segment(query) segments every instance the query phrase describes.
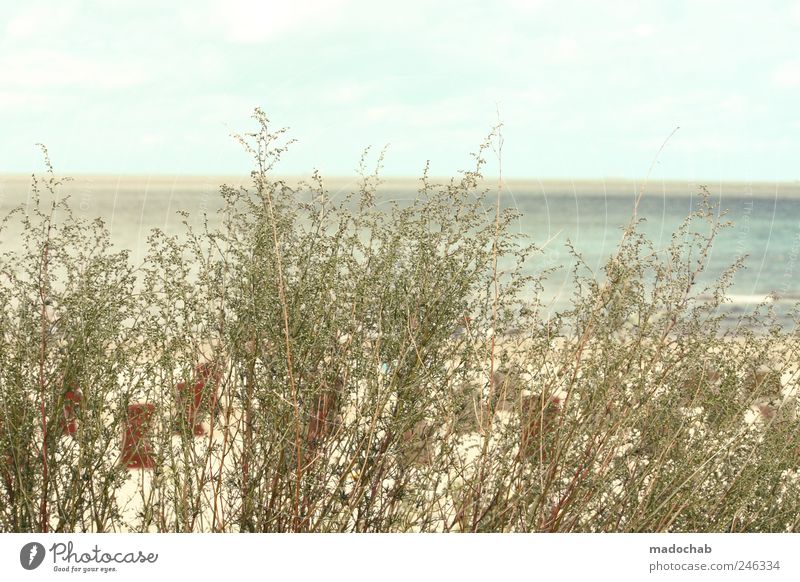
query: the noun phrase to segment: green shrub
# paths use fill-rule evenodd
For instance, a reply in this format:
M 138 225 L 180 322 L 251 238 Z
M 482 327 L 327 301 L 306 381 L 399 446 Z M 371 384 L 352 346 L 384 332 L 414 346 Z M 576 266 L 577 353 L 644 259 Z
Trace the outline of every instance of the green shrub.
M 24 250 L 2 255 L 0 293 L 0 531 L 796 531 L 798 524 L 800 440 L 796 415 L 797 336 L 777 328 L 769 310 L 738 329 L 723 328 L 719 308 L 737 262 L 710 288 L 699 288 L 699 278 L 722 222 L 706 196 L 664 250 L 653 248 L 634 220 L 624 231 L 618 248 L 597 277 L 577 257 L 572 309 L 546 320 L 537 303 L 543 280 L 520 275 L 538 251 L 511 229 L 518 214 L 500 209 L 499 194 L 482 186 L 486 155 L 503 142 L 498 126 L 475 153 L 475 168 L 441 185 L 423 175 L 416 198 L 408 204 L 377 205 L 381 154 L 374 173 L 367 172 L 365 155 L 358 189 L 335 200 L 317 173 L 309 183 L 293 185 L 272 176 L 290 141 L 256 110 L 257 132 L 237 137 L 256 164 L 248 187 L 221 187 L 220 227 L 187 228 L 180 237 L 153 230 L 144 264 L 133 267 L 127 253 L 112 250 L 104 223 L 74 217 L 49 164 L 45 179 L 34 179 L 32 204 L 5 217 L 3 228 L 22 225 Z M 155 405 L 137 450 L 130 404 Z M 152 459 L 152 470 L 127 469 L 131 456 Z

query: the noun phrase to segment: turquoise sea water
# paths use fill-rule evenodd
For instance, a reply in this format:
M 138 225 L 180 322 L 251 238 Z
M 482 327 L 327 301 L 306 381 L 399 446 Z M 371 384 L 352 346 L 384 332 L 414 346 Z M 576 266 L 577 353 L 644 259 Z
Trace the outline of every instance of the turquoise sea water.
M 706 284 L 717 278 L 740 257 L 744 257 L 744 267 L 734 275 L 725 311 L 732 315 L 750 312 L 769 295 L 776 295 L 770 302 L 785 325 L 789 311 L 800 299 L 800 197 L 790 195 L 754 196 L 745 189 L 739 191 L 726 189 L 712 194 L 710 200 L 716 206 L 715 213 L 726 212 L 720 219 L 733 223 L 719 234 L 711 249 L 700 284 Z M 564 242 L 568 237 L 593 271 L 598 272 L 621 239 L 621 225 L 627 224 L 633 213 L 636 197 L 634 193 L 617 192 L 592 193 L 573 196 L 548 196 L 527 192 L 515 197 L 517 206 L 525 215 L 520 227 L 533 235 L 535 240 L 548 240 L 553 237 L 544 254 L 544 264 L 571 266 L 574 260 L 567 252 Z M 695 189 L 682 193 L 646 193 L 639 204 L 637 216 L 645 220 L 640 227 L 657 249 L 666 248 L 672 241 L 673 233 L 692 211 L 697 210 L 700 200 Z M 546 288 L 553 293 L 554 308 L 562 308 L 568 300 L 571 289 L 570 268 L 558 270 Z
M 711 251 L 702 284 L 718 276 L 740 256 L 746 256 L 745 269 L 736 273 L 726 309 L 731 314 L 747 313 L 770 293 L 778 297 L 771 303 L 787 325 L 789 309 L 800 299 L 800 185 L 740 184 L 718 184 L 709 188 L 712 200 L 734 225 L 722 232 Z M 527 273 L 535 274 L 560 265 L 546 282 L 544 300 L 551 311 L 567 308 L 573 291 L 571 275 L 573 262 L 565 244 L 569 239 L 591 269 L 598 273 L 620 240 L 622 226 L 629 222 L 640 187 L 632 183 L 606 183 L 528 182 L 508 185 L 501 198 L 503 206 L 517 208 L 523 216 L 513 227 L 546 250 L 524 266 Z M 220 207 L 218 184 L 242 182 L 238 179 L 216 177 L 198 178 L 141 177 L 119 178 L 77 178 L 63 188 L 77 214 L 88 218 L 101 217 L 106 220 L 115 243 L 132 251 L 133 261 L 141 261 L 147 248 L 146 238 L 152 226 L 179 233 L 182 219 L 176 213 L 181 210 L 188 211 L 197 225 L 206 211 L 214 224 L 214 211 Z M 679 224 L 697 207 L 699 189 L 695 184 L 648 185 L 637 212 L 645 221 L 641 227 L 657 248 L 666 248 Z M 4 212 L 28 199 L 30 178 L 0 177 L 0 211 Z M 378 202 L 409 200 L 415 195 L 416 182 L 390 182 L 379 192 Z M 337 196 L 354 185 L 342 180 L 330 189 Z M 17 238 L 2 236 L 3 248 L 13 247 Z

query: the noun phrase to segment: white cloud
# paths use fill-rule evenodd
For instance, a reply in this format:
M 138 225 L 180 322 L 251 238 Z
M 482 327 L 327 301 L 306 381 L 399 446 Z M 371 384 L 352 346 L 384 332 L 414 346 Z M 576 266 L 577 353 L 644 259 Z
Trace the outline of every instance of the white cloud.
M 34 2 L 26 5 L 19 4 L 20 7 L 16 13 L 11 16 L 5 28 L 6 39 L 13 41 L 25 41 L 50 38 L 56 36 L 71 25 L 74 19 L 74 3 L 66 2 L 54 4 L 52 3 L 46 4 L 39 2 Z
M 685 91 L 679 94 L 666 94 L 632 103 L 628 109 L 627 118 L 639 121 L 643 119 L 661 119 L 673 122 L 685 122 L 694 123 L 705 122 L 718 119 L 720 111 L 727 114 L 741 114 L 747 112 L 748 101 L 745 96 L 736 94 L 729 94 L 719 90 L 700 89 Z
M 552 55 L 556 61 L 575 61 L 583 55 L 578 42 L 575 37 L 571 35 L 565 35 L 559 37 L 552 48 Z
M 433 131 L 438 128 L 452 128 L 459 125 L 470 130 L 484 131 L 496 122 L 498 110 L 502 121 L 511 124 L 526 124 L 549 117 L 549 110 L 557 97 L 556 92 L 535 87 L 516 89 L 501 85 L 494 85 L 469 94 L 456 95 L 421 104 L 407 104 L 396 102 L 377 104 L 366 109 L 362 117 L 370 123 L 426 128 L 425 131 Z
M 191 11 L 186 11 L 183 16 L 184 23 L 193 29 L 209 33 L 218 33 L 221 27 L 224 38 L 230 42 L 245 44 L 261 43 L 292 32 L 322 25 L 329 26 L 332 18 L 346 6 L 346 0 L 308 0 L 301 2 L 285 2 L 277 0 L 214 0 L 203 7 L 193 6 Z
M 139 143 L 144 146 L 158 146 L 164 144 L 167 140 L 167 136 L 162 132 L 145 132 L 139 136 Z
M 669 95 L 665 95 L 646 101 L 641 102 L 630 108 L 630 116 L 638 118 L 643 117 L 662 116 L 666 114 L 674 112 L 678 107 L 678 103 L 676 98 Z
M 775 85 L 781 87 L 795 87 L 800 86 L 800 61 L 793 61 L 784 63 L 774 70 L 772 79 Z
M 737 115 L 745 112 L 747 101 L 742 95 L 732 95 L 720 101 L 719 108 L 725 112 Z
M 398 103 L 371 107 L 367 108 L 363 115 L 368 122 L 399 124 L 417 127 L 425 127 L 432 128 L 461 123 L 472 115 L 475 111 L 449 100 L 438 103 L 427 105 L 407 105 Z
M 41 110 L 51 102 L 45 95 L 23 91 L 0 91 L 0 110 L 8 110 L 20 108 L 30 111 L 34 111 Z
M 77 86 L 95 89 L 110 89 L 130 87 L 140 84 L 148 78 L 142 67 L 130 63 L 118 62 L 104 62 L 100 60 L 81 57 L 60 52 L 45 50 L 35 50 L 8 54 L 0 58 L 0 68 L 3 72 L 3 82 L 6 87 L 22 87 L 28 89 Z
M 650 25 L 646 23 L 641 23 L 634 26 L 633 33 L 636 37 L 643 38 L 651 37 L 654 33 L 654 28 Z
M 358 103 L 364 100 L 376 87 L 375 83 L 368 83 L 353 82 L 337 84 L 327 92 L 329 102 L 342 105 L 350 105 Z
M 539 13 L 543 9 L 548 2 L 545 0 L 508 0 L 506 3 L 509 7 L 525 15 L 531 15 Z

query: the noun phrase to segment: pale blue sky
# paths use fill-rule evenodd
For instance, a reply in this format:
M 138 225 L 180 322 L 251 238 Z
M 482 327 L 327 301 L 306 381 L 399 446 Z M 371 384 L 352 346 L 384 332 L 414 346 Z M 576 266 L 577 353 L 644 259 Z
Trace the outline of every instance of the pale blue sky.
M 0 172 L 30 172 L 41 167 L 36 141 L 47 143 L 58 170 L 73 173 L 197 174 L 210 175 L 248 172 L 249 161 L 227 134 L 252 127 L 247 119 L 254 106 L 262 106 L 277 126 L 287 125 L 298 142 L 278 169 L 286 174 L 306 174 L 314 167 L 331 176 L 352 174 L 363 147 L 389 144 L 385 174 L 417 176 L 428 158 L 434 175 L 447 175 L 469 165 L 469 154 L 496 121 L 496 105 L 505 124 L 504 172 L 510 177 L 557 178 L 643 177 L 658 147 L 676 126 L 681 127 L 661 156 L 655 178 L 722 180 L 798 180 L 800 169 L 800 2 L 704 1 L 614 1 L 512 0 L 501 2 L 389 2 L 354 0 L 307 1 L 203 0 L 195 2 L 17 1 L 0 0 Z

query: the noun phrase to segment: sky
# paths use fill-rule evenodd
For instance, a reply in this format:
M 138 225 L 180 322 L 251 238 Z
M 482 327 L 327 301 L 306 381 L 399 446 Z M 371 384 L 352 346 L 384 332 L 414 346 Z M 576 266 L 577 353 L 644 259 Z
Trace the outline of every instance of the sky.
M 445 176 L 473 167 L 470 156 L 499 119 L 503 124 L 502 172 L 507 178 L 559 179 L 642 178 L 653 164 L 652 176 L 672 180 L 796 181 L 800 173 L 800 1 L 585 1 L 543 0 L 467 1 L 287 0 L 107 1 L 69 0 L 24 2 L 0 0 L 0 173 L 29 173 L 43 167 L 37 143 L 46 143 L 57 171 L 67 173 L 209 175 L 248 173 L 252 163 L 230 134 L 254 130 L 253 107 L 263 107 L 275 128 L 286 126 L 295 142 L 276 170 L 286 175 L 306 175 L 315 169 L 328 176 L 352 176 L 366 146 L 376 152 L 387 146 L 383 170 L 386 176 L 419 176 L 428 160 L 432 175 Z

